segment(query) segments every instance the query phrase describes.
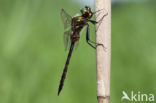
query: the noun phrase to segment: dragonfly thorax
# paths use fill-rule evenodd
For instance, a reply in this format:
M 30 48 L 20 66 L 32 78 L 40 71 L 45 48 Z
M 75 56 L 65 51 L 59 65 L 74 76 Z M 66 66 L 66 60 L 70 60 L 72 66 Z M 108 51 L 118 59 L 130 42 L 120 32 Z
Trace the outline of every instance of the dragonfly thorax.
M 76 17 L 75 16 L 72 20 L 72 25 L 71 23 L 72 27 L 72 31 L 80 32 L 83 27 L 84 27 L 86 22 L 85 21 L 84 17 L 80 16 Z

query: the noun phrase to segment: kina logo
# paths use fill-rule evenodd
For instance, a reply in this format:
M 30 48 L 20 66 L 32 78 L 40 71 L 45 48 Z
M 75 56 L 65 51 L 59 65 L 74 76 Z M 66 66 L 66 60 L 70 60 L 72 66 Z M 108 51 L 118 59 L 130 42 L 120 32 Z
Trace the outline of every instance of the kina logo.
M 144 101 L 149 102 L 153 102 L 154 100 L 154 94 L 150 93 L 150 94 L 141 93 L 140 91 L 136 92 L 136 93 L 133 91 L 130 92 L 130 95 L 127 95 L 129 94 L 124 91 L 122 91 L 122 95 L 123 95 L 121 99 L 121 101 L 127 101 L 125 100 L 129 101 L 138 102 L 136 101 L 141 102 L 146 102 Z

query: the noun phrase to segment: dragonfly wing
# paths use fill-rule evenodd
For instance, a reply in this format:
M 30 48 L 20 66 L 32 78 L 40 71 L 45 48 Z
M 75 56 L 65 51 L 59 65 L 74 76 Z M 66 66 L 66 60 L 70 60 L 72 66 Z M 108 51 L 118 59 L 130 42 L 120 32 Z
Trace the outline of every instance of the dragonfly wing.
M 71 22 L 72 18 L 68 13 L 67 14 L 63 8 L 61 11 L 61 18 L 63 22 L 64 26 L 64 29 L 66 29 L 71 26 Z
M 63 8 L 61 11 L 61 18 L 64 25 L 64 29 L 66 30 L 64 33 L 64 38 L 65 50 L 69 49 L 71 41 L 70 39 L 71 29 L 71 24 L 72 18 Z
M 70 36 L 71 30 L 69 28 L 69 30 L 64 32 L 64 38 L 65 50 L 69 49 L 71 43 Z
M 77 50 L 77 49 L 79 45 L 79 40 L 75 42 L 74 47 L 74 51 Z
M 75 16 L 74 14 L 74 17 L 80 16 L 80 14 L 78 12 Z

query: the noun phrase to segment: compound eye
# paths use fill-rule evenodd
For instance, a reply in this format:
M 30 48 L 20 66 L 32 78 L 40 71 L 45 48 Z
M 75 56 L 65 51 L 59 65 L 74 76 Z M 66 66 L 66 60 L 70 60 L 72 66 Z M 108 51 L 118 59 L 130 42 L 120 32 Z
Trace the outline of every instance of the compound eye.
M 81 8 L 81 13 L 84 14 L 85 14 L 86 10 L 86 8 Z

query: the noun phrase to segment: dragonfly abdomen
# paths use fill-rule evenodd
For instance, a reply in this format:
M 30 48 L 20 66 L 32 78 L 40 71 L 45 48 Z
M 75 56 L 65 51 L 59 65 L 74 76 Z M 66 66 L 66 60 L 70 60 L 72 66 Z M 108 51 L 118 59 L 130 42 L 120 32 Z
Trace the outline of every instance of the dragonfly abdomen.
M 59 96 L 59 92 L 60 93 L 62 89 L 64 84 L 64 80 L 65 80 L 68 68 L 68 67 L 72 53 L 74 47 L 74 43 L 71 43 L 70 50 L 68 54 L 68 55 L 65 66 L 63 72 L 60 82 L 58 93 Z
M 71 36 L 71 40 L 73 44 L 74 43 L 80 39 L 80 34 L 76 32 L 77 33 L 73 33 Z

